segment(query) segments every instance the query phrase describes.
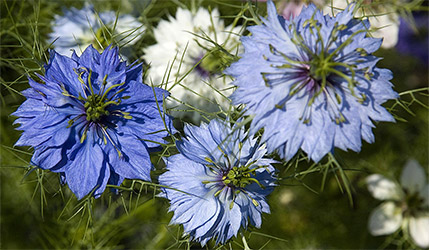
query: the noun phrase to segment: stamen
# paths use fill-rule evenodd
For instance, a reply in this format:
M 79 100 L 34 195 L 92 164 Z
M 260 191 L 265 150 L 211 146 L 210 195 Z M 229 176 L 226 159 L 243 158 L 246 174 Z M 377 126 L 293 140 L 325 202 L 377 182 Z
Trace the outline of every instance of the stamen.
M 104 127 L 101 127 L 102 130 L 105 135 L 111 143 L 117 152 L 118 153 L 118 157 L 120 158 L 124 157 L 123 156 L 121 152 L 114 142 L 113 141 L 108 133 Z
M 86 124 L 85 128 L 84 129 L 83 133 L 80 140 L 80 143 L 83 143 L 85 140 L 87 136 L 87 132 L 89 128 L 89 124 Z

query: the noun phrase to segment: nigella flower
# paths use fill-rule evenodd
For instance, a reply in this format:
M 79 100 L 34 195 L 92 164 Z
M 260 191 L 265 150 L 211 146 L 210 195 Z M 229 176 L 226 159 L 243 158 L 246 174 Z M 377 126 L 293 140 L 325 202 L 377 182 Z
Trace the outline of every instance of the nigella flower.
M 214 8 L 211 12 L 201 7 L 194 13 L 186 9 L 178 8 L 175 18 L 170 16 L 168 20 L 161 20 L 154 31 L 154 35 L 157 43 L 146 48 L 144 58 L 151 66 L 149 70 L 149 76 L 155 85 L 167 80 L 166 73 L 171 72 L 168 82 L 163 83 L 171 93 L 172 97 L 193 107 L 208 112 L 219 111 L 219 104 L 225 109 L 229 108 L 230 102 L 226 97 L 232 93 L 229 79 L 220 75 L 223 66 L 228 62 L 228 56 L 217 47 L 210 39 L 221 46 L 230 53 L 236 55 L 239 44 L 239 35 L 242 26 L 231 26 L 225 27 L 223 20 L 219 18 L 219 11 Z M 177 110 L 188 110 L 187 112 L 181 111 L 171 113 L 177 117 L 190 117 L 197 124 L 201 118 L 198 112 L 189 112 L 190 108 L 184 105 L 179 106 L 179 102 L 172 101 L 167 103 L 169 107 L 173 107 Z M 186 75 L 180 83 L 175 82 Z
M 70 58 L 51 51 L 49 63 L 45 67 L 45 76 L 38 75 L 43 84 L 29 78 L 30 88 L 22 92 L 27 99 L 13 114 L 19 118 L 14 122 L 22 125 L 18 129 L 24 131 L 15 146 L 30 146 L 35 149 L 31 162 L 35 166 L 64 174 L 66 181 L 79 200 L 93 190 L 96 197 L 104 191 L 107 183 L 120 185 L 124 178 L 150 180 L 151 163 L 148 151 L 156 150 L 167 134 L 166 126 L 170 129 L 171 120 L 166 115 L 162 120 L 158 106 L 162 107 L 163 98 L 168 96 L 168 92 L 162 89 L 150 87 L 142 83 L 142 65 L 127 65 L 119 59 L 118 48 L 107 47 L 102 54 L 90 45 L 80 57 L 75 54 Z
M 231 98 L 234 104 L 246 104 L 247 114 L 254 116 L 251 126 L 252 133 L 264 128 L 262 141 L 266 141 L 269 152 L 277 151 L 283 159 L 290 160 L 300 147 L 315 163 L 336 147 L 346 150 L 360 151 L 361 145 L 361 138 L 370 143 L 374 142 L 374 136 L 371 130 L 374 126 L 373 121 L 394 121 L 393 117 L 380 105 L 386 101 L 398 97 L 397 93 L 392 90 L 392 85 L 389 81 L 392 77 L 390 70 L 377 68 L 375 64 L 380 59 L 370 54 L 379 48 L 381 40 L 366 36 L 368 21 L 360 21 L 353 18 L 352 7 L 334 17 L 325 16 L 312 5 L 304 8 L 299 16 L 289 21 L 277 15 L 274 3 L 268 1 L 268 20 L 263 20 L 264 24 L 248 28 L 253 36 L 241 38 L 245 51 L 238 62 L 234 63 L 225 72 L 235 77 L 234 85 L 238 86 Z
M 240 227 L 246 228 L 249 223 L 257 227 L 261 226 L 261 212 L 269 213 L 269 207 L 264 197 L 271 193 L 274 187 L 274 169 L 271 165 L 274 161 L 263 157 L 266 152 L 265 147 L 258 144 L 256 139 L 249 138 L 243 127 L 231 127 L 223 122 L 213 119 L 209 124 L 202 124 L 201 127 L 185 126 L 186 139 L 176 144 L 180 154 L 169 157 L 166 161 L 168 171 L 159 177 L 160 184 L 171 187 L 164 189 L 165 195 L 171 202 L 170 211 L 174 211 L 174 215 L 171 221 L 172 224 L 183 224 L 185 233 L 203 245 L 212 238 L 216 238 L 216 243 L 224 243 L 239 231 Z
M 65 9 L 63 16 L 55 15 L 55 18 L 52 22 L 52 26 L 53 32 L 49 34 L 49 39 L 53 44 L 57 52 L 64 55 L 70 55 L 73 49 L 79 56 L 85 48 L 91 44 L 100 49 L 100 45 L 106 48 L 109 43 L 115 42 L 122 47 L 135 44 L 144 30 L 143 26 L 137 19 L 130 15 L 124 14 L 117 17 L 115 12 L 109 11 L 97 13 L 92 5 L 85 4 L 84 8 L 80 9 L 73 8 Z
M 402 172 L 400 180 L 400 184 L 385 177 L 379 174 L 373 174 L 367 178 L 368 189 L 374 198 L 385 201 L 371 212 L 368 227 L 371 234 L 375 236 L 391 234 L 401 228 L 405 232 L 409 232 L 414 243 L 422 248 L 429 248 L 429 185 L 426 178 L 427 174 L 415 159 L 410 159 L 406 164 Z

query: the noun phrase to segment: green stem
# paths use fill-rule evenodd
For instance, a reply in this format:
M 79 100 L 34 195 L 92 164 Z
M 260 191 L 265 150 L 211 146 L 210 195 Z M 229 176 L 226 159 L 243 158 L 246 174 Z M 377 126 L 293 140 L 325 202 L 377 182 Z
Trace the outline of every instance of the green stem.
M 248 245 L 244 235 L 242 236 L 242 240 L 244 247 L 245 250 L 251 250 L 251 249 Z

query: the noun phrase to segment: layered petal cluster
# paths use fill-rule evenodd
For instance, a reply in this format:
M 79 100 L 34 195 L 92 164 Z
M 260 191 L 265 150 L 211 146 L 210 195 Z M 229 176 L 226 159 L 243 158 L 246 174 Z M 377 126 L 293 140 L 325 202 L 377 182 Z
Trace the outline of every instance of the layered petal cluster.
M 270 212 L 269 207 L 264 197 L 271 193 L 274 187 L 275 176 L 274 169 L 271 165 L 274 161 L 263 157 L 266 152 L 265 147 L 258 144 L 256 139 L 249 138 L 244 129 L 237 126 L 231 127 L 225 123 L 218 120 L 212 120 L 209 125 L 202 123 L 201 127 L 185 126 L 186 139 L 176 144 L 180 154 L 169 157 L 166 161 L 168 171 L 159 177 L 160 184 L 171 187 L 164 189 L 165 196 L 170 200 L 171 206 L 169 211 L 174 211 L 174 215 L 171 221 L 172 224 L 183 224 L 185 233 L 193 239 L 204 245 L 212 238 L 216 238 L 216 243 L 224 243 L 239 232 L 240 227 L 246 229 L 249 224 L 260 227 L 262 222 L 261 214 Z
M 29 78 L 30 87 L 21 93 L 28 99 L 12 114 L 18 117 L 15 122 L 23 132 L 15 146 L 30 146 L 34 148 L 34 154 L 31 161 L 33 165 L 63 174 L 68 185 L 79 199 L 92 192 L 97 198 L 104 190 L 107 183 L 120 185 L 124 178 L 150 180 L 150 171 L 152 166 L 148 152 L 159 148 L 159 143 L 164 143 L 163 137 L 168 135 L 167 130 L 171 130 L 171 120 L 159 110 L 158 106 L 162 107 L 163 98 L 168 96 L 168 92 L 159 88 L 153 88 L 142 83 L 142 65 L 128 65 L 119 59 L 118 48 L 109 47 L 101 54 L 90 45 L 79 58 L 75 53 L 70 58 L 51 51 L 49 63 L 45 67 L 45 76 L 39 75 L 41 83 Z
M 185 105 L 178 105 L 183 102 L 195 108 L 210 112 L 218 111 L 221 104 L 223 108 L 229 108 L 230 102 L 226 97 L 232 93 L 229 78 L 221 77 L 221 68 L 227 59 L 225 53 L 219 50 L 215 43 L 220 45 L 233 55 L 237 54 L 239 43 L 239 34 L 242 26 L 231 26 L 225 27 L 223 20 L 219 18 L 219 11 L 214 8 L 211 12 L 201 7 L 194 13 L 186 9 L 178 8 L 175 18 L 170 16 L 168 20 L 161 20 L 154 31 L 154 35 L 157 43 L 146 48 L 144 58 L 147 63 L 151 65 L 149 76 L 155 85 L 160 85 L 163 81 L 174 98 L 181 102 L 172 101 L 167 104 L 180 110 L 187 110 L 192 109 Z M 201 118 L 198 112 L 182 112 L 172 112 L 175 117 L 191 117 L 195 123 Z M 171 75 L 167 82 L 167 74 Z M 182 77 L 186 77 L 182 81 L 178 82 Z
M 346 150 L 360 151 L 362 139 L 370 143 L 374 142 L 373 121 L 394 121 L 393 116 L 380 104 L 398 97 L 389 81 L 392 77 L 390 70 L 377 68 L 376 64 L 379 59 L 371 54 L 380 47 L 381 39 L 367 37 L 368 21 L 361 21 L 353 18 L 352 6 L 334 17 L 324 15 L 313 5 L 304 8 L 300 15 L 288 21 L 277 15 L 275 5 L 269 0 L 268 5 L 268 19 L 261 25 L 248 27 L 252 35 L 241 39 L 245 50 L 240 60 L 232 64 L 225 72 L 235 78 L 233 84 L 238 87 L 231 97 L 233 104 L 246 104 L 247 114 L 254 116 L 251 126 L 252 133 L 264 128 L 262 141 L 266 141 L 268 152 L 277 151 L 282 158 L 291 159 L 300 148 L 313 160 L 317 162 L 336 147 Z
M 96 47 L 105 46 L 113 42 L 121 46 L 121 47 L 134 44 L 139 38 L 145 29 L 142 24 L 133 16 L 126 14 L 117 16 L 114 11 L 109 11 L 97 13 L 92 5 L 86 5 L 81 9 L 77 9 L 73 7 L 69 9 L 65 9 L 63 16 L 55 15 L 55 19 L 51 22 L 53 31 L 49 35 L 49 41 L 54 43 L 55 49 L 58 53 L 65 55 L 71 55 L 73 49 L 79 56 L 85 48 L 91 44 Z
M 415 159 L 410 159 L 406 164 L 402 172 L 400 180 L 400 184 L 384 177 L 379 174 L 373 174 L 367 178 L 368 189 L 374 198 L 385 201 L 372 211 L 369 220 L 368 227 L 371 234 L 375 236 L 392 234 L 402 227 L 404 232 L 409 232 L 414 243 L 418 246 L 424 248 L 429 248 L 429 185 L 426 178 L 427 174 Z

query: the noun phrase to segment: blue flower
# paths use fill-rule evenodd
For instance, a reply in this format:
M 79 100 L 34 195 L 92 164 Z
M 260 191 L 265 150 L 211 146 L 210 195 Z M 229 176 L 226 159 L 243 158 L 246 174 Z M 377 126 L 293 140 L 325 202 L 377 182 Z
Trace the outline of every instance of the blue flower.
M 43 84 L 29 78 L 30 87 L 22 92 L 27 99 L 13 114 L 19 118 L 14 122 L 22 125 L 17 129 L 24 131 L 15 146 L 30 146 L 35 149 L 31 162 L 38 167 L 65 174 L 66 181 L 79 200 L 93 190 L 96 197 L 100 195 L 108 184 L 120 185 L 124 178 L 150 180 L 151 163 L 149 152 L 158 148 L 164 142 L 162 138 L 168 135 L 166 128 L 171 129 L 171 120 L 166 116 L 162 119 L 158 106 L 162 107 L 163 98 L 168 96 L 168 92 L 159 88 L 152 88 L 142 83 L 142 65 L 128 66 L 119 59 L 118 48 L 109 47 L 101 54 L 90 45 L 79 58 L 75 53 L 70 59 L 51 50 L 49 63 L 45 67 L 45 76 L 38 75 Z
M 429 16 L 427 12 L 413 12 L 413 25 L 404 19 L 400 19 L 399 33 L 398 42 L 396 46 L 397 49 L 400 53 L 407 54 L 414 56 L 420 59 L 425 65 L 429 64 L 429 45 L 428 28 Z
M 239 232 L 240 227 L 246 228 L 249 223 L 257 227 L 261 226 L 261 214 L 270 212 L 265 196 L 271 193 L 275 185 L 274 169 L 271 165 L 274 161 L 263 157 L 266 152 L 265 146 L 259 145 L 255 139 L 249 138 L 244 128 L 234 127 L 232 128 L 219 120 L 212 120 L 209 125 L 204 124 L 199 127 L 186 125 L 185 130 L 187 138 L 176 144 L 180 154 L 174 155 L 166 159 L 168 171 L 159 177 L 159 183 L 172 189 L 164 189 L 165 195 L 170 201 L 171 206 L 169 211 L 174 211 L 174 215 L 171 221 L 172 224 L 183 224 L 185 233 L 190 235 L 190 238 L 199 241 L 203 247 L 210 238 L 216 238 L 216 243 L 224 243 Z
M 375 142 L 372 130 L 374 121 L 394 121 L 394 117 L 380 104 L 398 97 L 389 81 L 392 77 L 390 70 L 377 68 L 375 65 L 379 59 L 371 54 L 380 47 L 381 39 L 370 38 L 366 34 L 370 24 L 367 20 L 361 21 L 353 18 L 353 6 L 333 17 L 325 16 L 312 4 L 304 8 L 299 16 L 289 21 L 277 15 L 274 3 L 268 1 L 268 20 L 263 19 L 263 24 L 249 28 L 251 36 L 242 38 L 245 51 L 238 62 L 234 63 L 224 72 L 236 78 L 232 84 L 239 86 L 231 97 L 234 104 L 246 104 L 247 114 L 254 116 L 251 126 L 251 133 L 264 128 L 262 142 L 266 141 L 268 152 L 277 151 L 282 158 L 291 159 L 300 148 L 313 160 L 317 162 L 336 147 L 346 150 L 360 151 L 362 139 L 370 143 Z
M 70 55 L 73 49 L 79 56 L 81 51 L 91 44 L 97 47 L 104 46 L 114 41 L 122 47 L 132 45 L 137 41 L 144 30 L 143 26 L 137 19 L 130 15 L 119 15 L 118 17 L 114 11 L 108 11 L 97 14 L 92 5 L 87 4 L 81 9 L 77 9 L 73 7 L 69 9 L 64 9 L 64 16 L 55 15 L 55 19 L 51 22 L 53 31 L 49 35 L 49 40 L 54 43 L 55 48 L 58 53 L 65 55 Z

